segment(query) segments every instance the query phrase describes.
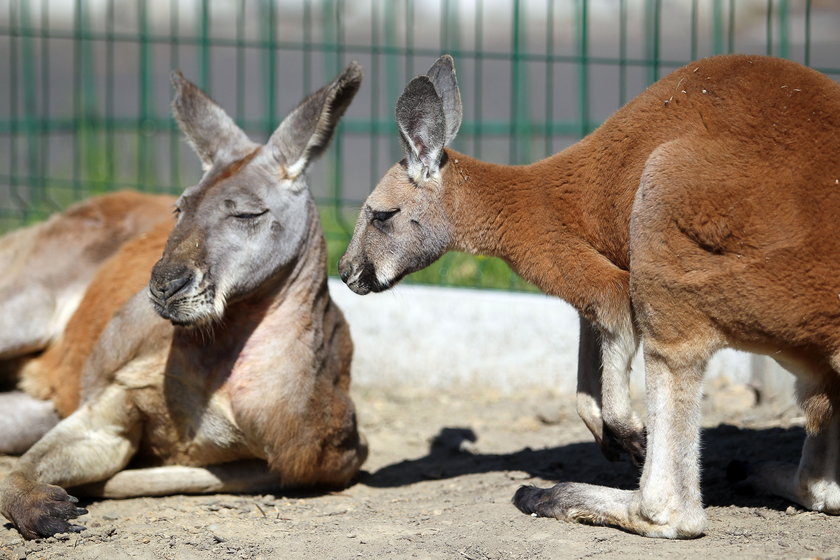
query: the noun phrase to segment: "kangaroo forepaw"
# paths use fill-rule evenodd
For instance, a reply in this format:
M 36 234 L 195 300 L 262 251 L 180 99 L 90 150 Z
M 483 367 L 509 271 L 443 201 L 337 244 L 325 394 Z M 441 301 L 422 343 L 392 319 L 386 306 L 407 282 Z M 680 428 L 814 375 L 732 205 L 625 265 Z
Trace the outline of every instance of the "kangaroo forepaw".
M 618 461 L 626 454 L 632 464 L 640 466 L 644 463 L 646 446 L 646 432 L 645 428 L 639 429 L 628 428 L 624 426 L 612 427 L 604 424 L 604 435 L 601 445 L 602 452 L 607 459 L 611 461 Z
M 77 506 L 78 500 L 59 487 L 51 485 L 34 483 L 23 493 L 19 493 L 15 499 L 7 500 L 4 513 L 10 520 L 25 539 L 45 538 L 58 533 L 78 532 L 85 530 L 83 526 L 73 524 L 68 521 L 87 513 L 87 509 Z

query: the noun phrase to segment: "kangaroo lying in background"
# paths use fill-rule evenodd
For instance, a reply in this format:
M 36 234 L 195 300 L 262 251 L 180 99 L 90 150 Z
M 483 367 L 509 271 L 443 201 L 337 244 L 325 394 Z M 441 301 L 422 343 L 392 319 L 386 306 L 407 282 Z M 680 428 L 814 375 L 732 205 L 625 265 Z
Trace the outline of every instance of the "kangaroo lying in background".
M 627 373 L 640 339 L 644 341 L 649 436 L 639 491 L 626 491 L 578 483 L 560 483 L 550 489 L 520 488 L 513 501 L 524 513 L 608 525 L 648 536 L 681 538 L 701 536 L 705 523 L 699 480 L 699 436 L 703 372 L 710 357 L 723 346 L 767 353 L 798 376 L 797 396 L 805 411 L 807 436 L 799 466 L 776 463 L 755 467 L 755 480 L 776 493 L 816 511 L 840 515 L 840 234 L 840 86 L 822 74 L 789 61 L 758 56 L 722 56 L 694 62 L 655 83 L 580 142 L 549 158 L 523 167 L 484 163 L 447 148 L 461 123 L 461 105 L 452 59 L 444 55 L 428 73 L 411 81 L 397 103 L 396 117 L 406 159 L 390 168 L 364 204 L 339 272 L 347 285 L 359 294 L 388 289 L 407 274 L 430 264 L 449 249 L 502 257 L 525 279 L 572 304 L 582 315 L 580 386 L 582 417 L 603 443 L 609 429 L 631 451 L 644 441 L 642 429 L 629 407 Z M 587 355 L 600 346 L 600 356 Z
M 0 376 L 4 388 L 21 387 L 24 391 L 7 391 L 0 394 L 0 454 L 18 454 L 23 452 L 59 421 L 53 406 L 60 409 L 69 406 L 49 400 L 72 394 L 75 401 L 78 397 L 79 377 L 56 379 L 53 371 L 44 371 L 43 377 L 27 371 L 26 364 L 36 353 L 42 352 L 59 339 L 99 267 L 127 241 L 145 233 L 161 222 L 171 220 L 172 197 L 120 191 L 79 202 L 41 223 L 13 231 L 0 238 L 0 262 L 3 270 L 0 276 Z
M 173 74 L 175 118 L 202 161 L 205 173 L 198 185 L 188 188 L 177 201 L 175 225 L 165 224 L 125 245 L 97 274 L 53 354 L 58 359 L 36 360 L 32 368 L 82 366 L 81 405 L 25 453 L 0 488 L 0 510 L 27 539 L 80 529 L 68 521 L 85 512 L 63 488 L 84 485 L 83 492 L 108 497 L 230 491 L 260 491 L 300 485 L 346 486 L 366 457 L 367 446 L 359 434 L 349 390 L 352 343 L 344 317 L 329 297 L 326 280 L 326 245 L 304 172 L 311 161 L 322 153 L 361 82 L 361 68 L 354 62 L 334 81 L 305 99 L 280 125 L 264 147 L 253 143 L 211 99 L 177 73 Z M 129 463 L 142 468 L 123 470 Z

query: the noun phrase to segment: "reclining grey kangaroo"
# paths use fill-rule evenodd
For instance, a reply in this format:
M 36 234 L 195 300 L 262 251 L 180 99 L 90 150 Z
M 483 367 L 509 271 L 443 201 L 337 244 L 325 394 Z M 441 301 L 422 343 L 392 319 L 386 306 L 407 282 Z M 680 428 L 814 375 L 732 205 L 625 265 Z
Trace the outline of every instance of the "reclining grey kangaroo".
M 285 119 L 264 146 L 252 142 L 218 105 L 178 73 L 173 73 L 175 118 L 202 162 L 205 173 L 197 185 L 186 189 L 177 201 L 175 223 L 167 222 L 124 245 L 98 272 L 52 353 L 47 365 L 38 357 L 32 367 L 81 367 L 80 406 L 26 452 L 0 487 L 0 510 L 27 539 L 81 528 L 68 521 L 85 512 L 64 489 L 82 486 L 83 492 L 107 497 L 229 491 L 262 491 L 293 486 L 346 486 L 367 456 L 367 445 L 358 432 L 354 407 L 348 394 L 352 345 L 348 325 L 327 292 L 325 242 L 304 171 L 326 148 L 339 121 L 361 84 L 361 68 L 354 62 L 332 82 L 303 100 Z

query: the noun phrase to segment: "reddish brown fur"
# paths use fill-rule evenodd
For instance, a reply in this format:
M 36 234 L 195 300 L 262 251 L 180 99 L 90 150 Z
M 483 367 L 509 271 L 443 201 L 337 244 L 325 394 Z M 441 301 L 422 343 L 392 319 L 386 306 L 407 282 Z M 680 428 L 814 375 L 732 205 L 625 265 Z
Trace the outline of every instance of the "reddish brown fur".
M 828 377 L 815 382 L 814 394 L 804 394 L 809 426 L 822 426 L 840 397 L 828 359 L 840 353 L 840 241 L 833 229 L 840 214 L 840 86 L 822 74 L 782 60 L 762 57 L 733 56 L 713 58 L 689 65 L 656 84 L 619 111 L 590 136 L 564 151 L 531 165 L 513 167 L 487 164 L 450 150 L 443 174 L 445 208 L 457 231 L 456 247 L 506 258 L 517 272 L 549 294 L 561 296 L 597 324 L 609 324 L 627 304 L 633 283 L 647 285 L 633 295 L 657 301 L 663 316 L 680 313 L 683 321 L 665 326 L 641 313 L 642 322 L 658 337 L 677 340 L 687 332 L 703 329 L 723 334 L 726 343 L 752 350 L 787 353 Z M 664 251 L 639 250 L 639 282 L 631 281 L 630 263 L 633 253 L 629 227 L 638 185 L 648 182 L 650 192 L 663 196 L 661 203 L 641 218 Z M 761 161 L 759 176 L 750 166 L 750 161 Z M 667 213 L 654 218 L 656 207 Z M 679 206 L 687 210 L 672 215 Z
M 79 406 L 82 368 L 106 326 L 113 316 L 128 300 L 148 283 L 149 271 L 161 253 L 174 223 L 170 218 L 157 226 L 149 232 L 126 243 L 117 254 L 104 263 L 89 286 L 78 309 L 69 322 L 62 338 L 36 359 L 29 363 L 24 370 L 23 377 L 42 379 L 45 384 L 44 393 L 51 398 L 59 414 L 65 418 Z
M 17 253 L 8 264 L 8 275 L 36 274 L 35 280 L 57 289 L 62 283 L 69 286 L 76 284 L 89 285 L 100 267 L 126 243 L 138 236 L 145 235 L 159 224 L 171 227 L 171 213 L 174 203 L 174 197 L 126 191 L 118 192 L 92 198 L 72 206 L 37 228 L 38 234 L 33 243 L 25 246 L 15 245 Z M 85 329 L 84 340 L 66 341 L 54 340 L 49 343 L 43 353 L 33 360 L 26 360 L 17 373 L 22 388 L 34 396 L 44 399 L 51 399 L 64 417 L 74 410 L 78 403 L 80 361 L 88 353 L 105 323 L 100 324 L 83 314 L 75 320 Z M 62 356 L 70 348 L 78 363 L 66 365 Z M 113 291 L 119 287 L 110 285 L 97 287 Z M 119 302 L 105 302 L 117 307 Z M 76 350 L 76 342 L 84 344 Z

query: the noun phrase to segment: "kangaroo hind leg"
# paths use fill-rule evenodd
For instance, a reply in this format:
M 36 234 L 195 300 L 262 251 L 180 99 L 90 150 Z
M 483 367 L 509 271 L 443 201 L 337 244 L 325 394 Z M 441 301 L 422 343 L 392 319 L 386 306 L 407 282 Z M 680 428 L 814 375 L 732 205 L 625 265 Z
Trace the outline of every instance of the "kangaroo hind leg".
M 840 516 L 840 392 L 835 381 L 818 391 L 811 391 L 802 396 L 807 420 L 806 435 L 799 464 L 772 461 L 751 465 L 748 469 L 746 482 L 756 489 L 788 499 L 810 510 Z

